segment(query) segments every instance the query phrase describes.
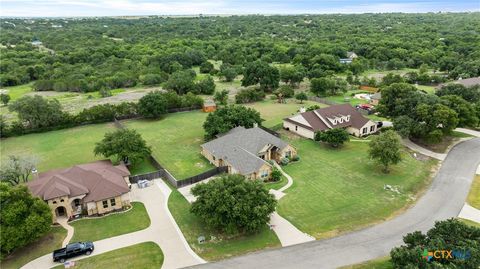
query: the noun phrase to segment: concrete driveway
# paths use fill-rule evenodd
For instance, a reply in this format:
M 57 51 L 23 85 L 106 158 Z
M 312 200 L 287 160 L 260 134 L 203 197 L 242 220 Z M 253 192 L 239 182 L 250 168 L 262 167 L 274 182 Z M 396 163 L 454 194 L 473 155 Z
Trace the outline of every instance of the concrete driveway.
M 365 261 L 388 255 L 392 248 L 402 244 L 402 237 L 407 233 L 418 230 L 426 231 L 432 227 L 435 221 L 456 217 L 462 208 L 469 191 L 476 169 L 480 162 L 480 137 L 460 143 L 451 150 L 443 162 L 440 169 L 428 191 L 422 196 L 414 206 L 401 215 L 393 219 L 368 228 L 330 239 L 305 243 L 279 249 L 259 252 L 214 263 L 198 266 L 194 268 L 254 268 L 258 269 L 267 268 L 335 268 Z
M 180 230 L 168 209 L 167 202 L 171 191 L 167 185 L 160 179 L 153 180 L 150 186 L 143 189 L 137 189 L 135 184 L 132 187 L 131 196 L 133 201 L 143 202 L 151 220 L 151 225 L 147 228 L 143 230 L 106 239 L 94 242 L 95 250 L 91 256 L 98 255 L 113 250 L 144 242 L 152 241 L 158 244 L 164 254 L 164 262 L 162 268 L 167 269 L 179 268 L 205 263 L 189 246 Z M 43 269 L 52 267 L 59 264 L 52 261 L 52 254 L 48 254 L 34 260 L 21 268 L 28 268 Z M 81 256 L 73 260 L 77 260 L 85 258 L 89 256 Z

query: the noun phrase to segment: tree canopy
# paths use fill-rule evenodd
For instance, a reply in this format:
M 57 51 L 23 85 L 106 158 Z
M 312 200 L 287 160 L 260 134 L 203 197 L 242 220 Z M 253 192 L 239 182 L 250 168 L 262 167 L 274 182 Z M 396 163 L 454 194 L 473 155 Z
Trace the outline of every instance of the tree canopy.
M 401 144 L 399 136 L 393 130 L 389 130 L 384 132 L 377 136 L 373 136 L 369 145 L 369 154 L 370 158 L 376 161 L 382 165 L 385 173 L 389 173 L 389 168 L 391 165 L 399 163 L 402 159 L 401 152 Z
M 249 233 L 256 232 L 266 226 L 270 219 L 270 215 L 275 211 L 276 201 L 273 195 L 266 190 L 261 182 L 254 180 L 246 180 L 243 176 L 237 175 L 224 175 L 224 176 L 196 186 L 191 190 L 192 194 L 198 198 L 192 204 L 191 211 L 198 216 L 210 227 L 229 233 Z
M 256 124 L 260 125 L 263 120 L 262 119 L 259 112 L 251 108 L 248 108 L 244 106 L 234 105 L 230 105 L 223 107 L 219 108 L 214 112 L 209 114 L 206 120 L 203 125 L 205 132 L 205 138 L 210 139 L 214 138 L 217 134 L 221 134 L 227 132 L 233 128 L 238 126 L 242 126 L 246 128 L 252 128 Z

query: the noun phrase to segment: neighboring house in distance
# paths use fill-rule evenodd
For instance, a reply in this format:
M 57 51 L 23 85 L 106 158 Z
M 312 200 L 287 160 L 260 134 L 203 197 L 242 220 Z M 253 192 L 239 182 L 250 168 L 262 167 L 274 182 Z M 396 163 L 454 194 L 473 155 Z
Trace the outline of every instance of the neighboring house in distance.
M 27 184 L 32 194 L 41 198 L 48 204 L 52 211 L 53 219 L 53 223 L 56 223 L 57 217 L 63 217 L 72 218 L 78 215 L 84 214 L 89 215 L 104 214 L 130 205 L 129 171 L 123 163 L 119 165 L 114 166 L 109 159 L 90 163 L 78 165 L 65 169 L 56 170 L 40 173 L 37 178 Z
M 377 124 L 364 116 L 349 104 L 342 104 L 305 112 L 284 119 L 283 124 L 284 129 L 288 130 L 306 138 L 314 139 L 315 133 L 324 131 L 335 128 L 343 128 L 352 135 L 359 137 L 371 134 L 377 132 Z
M 381 94 L 382 93 L 378 92 L 374 94 L 370 97 L 370 104 L 371 104 L 375 106 L 377 106 L 378 105 L 381 98 Z
M 202 107 L 203 112 L 214 112 L 216 109 L 216 105 L 214 101 L 210 100 L 206 100 L 205 102 L 204 100 L 203 109 Z
M 42 42 L 38 40 L 35 40 L 30 43 L 34 46 L 38 46 L 42 45 Z
M 472 77 L 474 78 L 460 79 L 455 81 L 439 84 L 437 87 L 437 89 L 439 89 L 444 86 L 450 84 L 460 84 L 468 88 L 469 87 L 480 85 L 480 77 Z
M 236 127 L 224 135 L 218 138 L 201 145 L 202 149 L 201 154 L 217 167 L 228 166 L 228 173 L 233 174 L 240 174 L 251 179 L 269 179 L 273 166 L 266 161 L 272 160 L 278 162 L 285 158 L 292 158 L 297 154 L 295 149 L 287 143 L 259 127 L 256 127 L 247 129 L 243 127 Z
M 354 59 L 358 58 L 358 55 L 354 52 L 349 51 L 348 53 L 347 51 L 347 58 L 342 58 L 340 59 L 340 63 L 345 64 L 350 64 Z

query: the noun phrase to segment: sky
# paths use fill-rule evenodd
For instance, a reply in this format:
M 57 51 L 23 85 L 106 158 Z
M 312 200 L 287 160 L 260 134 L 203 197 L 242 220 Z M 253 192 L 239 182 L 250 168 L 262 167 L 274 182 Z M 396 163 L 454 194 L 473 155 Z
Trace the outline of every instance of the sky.
M 416 0 L 372 0 L 368 1 L 362 0 L 304 0 L 290 1 L 280 0 L 274 1 L 268 0 L 156 0 L 23 0 L 0 0 L 0 16 L 5 17 L 67 17 L 90 16 L 123 16 L 146 15 L 185 15 L 208 14 L 317 14 L 340 13 L 375 13 L 398 12 L 413 13 L 422 12 L 447 12 L 480 11 L 480 0 Z

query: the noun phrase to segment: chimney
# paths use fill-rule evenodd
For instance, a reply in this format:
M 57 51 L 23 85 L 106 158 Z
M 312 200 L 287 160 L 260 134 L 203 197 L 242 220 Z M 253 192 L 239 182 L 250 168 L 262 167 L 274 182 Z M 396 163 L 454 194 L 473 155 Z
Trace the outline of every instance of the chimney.
M 302 113 L 306 112 L 306 108 L 302 106 L 299 111 L 301 113 Z

